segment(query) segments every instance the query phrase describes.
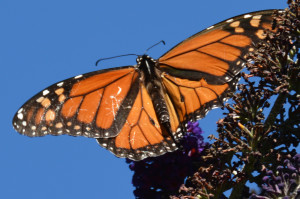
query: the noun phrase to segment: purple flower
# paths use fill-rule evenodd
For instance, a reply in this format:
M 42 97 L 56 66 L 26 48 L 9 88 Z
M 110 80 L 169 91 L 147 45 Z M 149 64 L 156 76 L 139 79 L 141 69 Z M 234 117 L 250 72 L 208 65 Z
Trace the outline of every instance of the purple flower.
M 126 161 L 129 165 L 130 170 L 134 171 L 132 182 L 136 188 L 134 194 L 136 198 L 169 198 L 170 195 L 176 194 L 178 190 L 183 183 L 187 176 L 192 175 L 198 168 L 194 162 L 198 161 L 201 157 L 201 153 L 208 144 L 204 142 L 203 133 L 197 122 L 193 123 L 188 121 L 187 130 L 188 132 L 184 135 L 181 141 L 182 149 L 171 153 L 167 153 L 161 156 L 157 157 L 151 157 L 137 162 L 127 159 Z
M 266 172 L 266 176 L 263 177 L 263 180 L 264 184 L 262 184 L 262 196 L 255 195 L 255 194 L 251 196 L 252 199 L 257 198 L 262 198 L 269 199 L 273 198 L 296 199 L 300 198 L 300 160 L 300 154 L 298 154 L 293 157 L 289 159 L 285 159 L 282 166 L 277 166 L 276 177 L 273 171 L 268 171 Z
M 207 144 L 204 140 L 203 135 L 202 137 L 203 132 L 201 128 L 199 126 L 198 122 L 188 122 L 187 127 L 187 131 L 188 131 L 184 136 L 183 140 L 182 141 L 182 146 L 183 146 L 186 153 L 190 156 L 194 155 L 196 153 L 201 153 L 204 149 Z

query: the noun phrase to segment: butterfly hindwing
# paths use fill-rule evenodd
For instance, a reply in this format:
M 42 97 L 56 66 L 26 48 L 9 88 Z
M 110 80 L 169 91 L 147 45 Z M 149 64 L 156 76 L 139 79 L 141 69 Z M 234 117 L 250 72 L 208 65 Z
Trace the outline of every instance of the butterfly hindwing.
M 151 98 L 144 85 L 141 82 L 138 94 L 134 102 L 123 126 L 120 132 L 116 137 L 110 138 L 101 138 L 97 139 L 98 143 L 103 147 L 108 149 L 113 152 L 116 156 L 121 157 L 127 157 L 131 159 L 138 160 L 159 155 L 176 150 L 177 146 L 174 141 L 172 137 L 167 132 L 160 124 L 157 117 Z M 173 136 L 175 136 L 176 132 L 173 132 Z
M 228 83 L 220 85 L 214 85 L 208 84 L 203 78 L 199 81 L 194 81 L 175 77 L 165 74 L 162 80 L 168 94 L 169 95 L 173 105 L 174 105 L 178 115 L 178 119 L 181 123 L 185 123 L 190 120 L 195 121 L 206 115 L 209 110 L 213 108 L 222 106 L 223 102 L 227 100 L 227 94 L 235 89 L 235 84 L 239 78 L 235 78 Z

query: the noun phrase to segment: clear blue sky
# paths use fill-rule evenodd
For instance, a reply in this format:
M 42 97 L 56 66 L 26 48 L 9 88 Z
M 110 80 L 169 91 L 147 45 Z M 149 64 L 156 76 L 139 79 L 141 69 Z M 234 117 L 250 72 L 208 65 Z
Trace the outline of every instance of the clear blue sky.
M 34 0 L 0 0 L 0 15 L 1 29 L 0 36 L 1 98 L 1 108 L 0 119 L 1 123 L 0 144 L 0 198 L 51 199 L 63 199 L 133 198 L 131 181 L 132 175 L 124 159 L 116 158 L 109 152 L 99 147 L 94 139 L 65 136 L 56 137 L 48 136 L 41 138 L 30 138 L 20 135 L 13 130 L 11 123 L 13 115 L 25 101 L 44 88 L 58 81 L 80 74 L 109 67 L 129 65 L 135 64 L 135 57 L 120 58 L 100 63 L 100 67 L 96 68 L 93 63 L 99 58 L 108 57 L 122 54 L 131 53 L 143 54 L 147 48 L 162 39 L 166 41 L 166 46 L 160 45 L 148 52 L 152 57 L 157 58 L 173 46 L 195 33 L 220 21 L 243 13 L 266 9 L 286 7 L 285 0 L 259 0 L 243 1 L 239 0 L 215 1 L 191 0 L 184 1 L 174 0 L 131 1 L 117 0 L 104 1 L 94 0 L 54 0 L 50 1 Z M 208 136 L 216 130 L 216 121 L 223 116 L 220 110 L 213 110 L 199 123 Z

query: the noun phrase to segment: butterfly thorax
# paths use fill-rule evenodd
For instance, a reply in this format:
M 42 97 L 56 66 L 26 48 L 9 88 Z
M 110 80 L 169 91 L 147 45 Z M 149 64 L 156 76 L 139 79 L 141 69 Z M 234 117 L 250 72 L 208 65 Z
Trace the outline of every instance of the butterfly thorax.
M 157 74 L 157 72 L 155 68 L 156 62 L 154 59 L 146 55 L 142 55 L 144 56 L 139 56 L 137 59 L 137 66 L 140 70 L 142 74 L 142 78 L 141 76 L 142 81 L 146 84 L 154 81 L 158 79 L 159 79 L 159 74 Z
M 140 78 L 142 82 L 145 86 L 153 102 L 154 108 L 157 115 L 161 124 L 167 128 L 169 128 L 169 115 L 166 103 L 164 97 L 163 93 L 165 93 L 164 89 L 161 82 L 161 71 L 158 69 L 156 60 L 146 55 L 142 55 L 144 56 L 139 56 L 137 60 L 137 65 L 141 73 L 141 78 Z

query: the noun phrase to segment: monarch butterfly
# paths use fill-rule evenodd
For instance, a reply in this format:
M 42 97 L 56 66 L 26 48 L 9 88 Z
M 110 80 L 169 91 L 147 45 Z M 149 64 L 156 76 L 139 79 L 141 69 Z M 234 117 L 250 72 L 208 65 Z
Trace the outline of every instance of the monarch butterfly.
M 99 144 L 119 157 L 125 157 L 135 160 L 161 155 L 167 152 L 172 152 L 178 148 L 178 143 L 185 130 L 185 125 L 188 121 L 202 118 L 211 109 L 222 105 L 228 93 L 234 90 L 238 78 L 237 75 L 244 66 L 246 53 L 254 51 L 252 44 L 264 38 L 264 29 L 271 29 L 272 14 L 275 10 L 266 10 L 245 14 L 226 20 L 208 28 L 190 37 L 177 45 L 158 59 L 153 59 L 146 55 L 138 56 L 136 65 L 100 70 L 73 77 L 52 85 L 40 92 L 29 100 L 18 110 L 13 119 L 13 127 L 20 133 L 31 137 L 66 134 L 74 136 L 83 136 L 96 138 Z

